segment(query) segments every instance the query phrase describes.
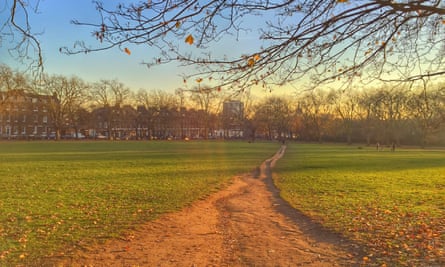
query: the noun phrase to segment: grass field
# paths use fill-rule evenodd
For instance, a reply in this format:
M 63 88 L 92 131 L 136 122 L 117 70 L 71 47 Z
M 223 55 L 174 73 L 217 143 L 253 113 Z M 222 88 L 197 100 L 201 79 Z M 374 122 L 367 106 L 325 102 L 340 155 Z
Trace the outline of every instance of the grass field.
M 204 142 L 78 142 L 4 142 L 0 145 L 0 266 L 23 265 L 38 265 L 52 259 L 69 255 L 74 249 L 81 249 L 95 242 L 99 242 L 127 233 L 137 224 L 155 218 L 163 213 L 179 209 L 219 188 L 234 175 L 249 172 L 275 153 L 279 146 L 275 143 Z
M 388 150 L 378 152 L 373 148 L 332 145 L 290 144 L 284 157 L 277 164 L 275 170 L 276 174 L 275 181 L 281 190 L 281 195 L 294 206 L 325 225 L 367 246 L 368 254 L 363 260 L 363 264 L 381 266 L 445 266 L 445 150 L 396 149 L 395 153 Z

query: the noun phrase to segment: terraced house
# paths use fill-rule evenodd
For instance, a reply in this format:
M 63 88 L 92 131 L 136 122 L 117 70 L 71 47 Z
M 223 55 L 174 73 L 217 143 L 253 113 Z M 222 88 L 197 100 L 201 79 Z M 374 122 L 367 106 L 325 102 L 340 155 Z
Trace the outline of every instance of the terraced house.
M 8 90 L 10 91 L 0 92 L 0 137 L 4 139 L 36 139 L 47 138 L 51 130 L 52 123 L 47 109 L 49 101 L 54 101 L 53 96 L 41 95 L 33 93 L 28 93 L 23 90 Z

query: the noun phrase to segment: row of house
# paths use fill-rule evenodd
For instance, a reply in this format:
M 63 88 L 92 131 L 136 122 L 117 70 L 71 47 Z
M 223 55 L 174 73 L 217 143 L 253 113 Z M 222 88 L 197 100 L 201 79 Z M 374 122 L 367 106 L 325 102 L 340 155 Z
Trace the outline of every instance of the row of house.
M 24 93 L 23 91 L 15 90 L 14 91 L 0 92 L 0 136 L 4 138 L 36 137 L 40 138 L 45 137 L 50 133 L 52 121 L 51 121 L 48 110 L 48 104 L 53 100 L 52 96 L 48 96 L 29 93 Z
M 100 107 L 89 111 L 82 109 L 77 110 L 75 114 L 66 114 L 62 120 L 56 123 L 57 117 L 53 108 L 58 102 L 57 97 L 25 92 L 21 90 L 16 90 L 5 92 L 0 92 L 0 138 L 5 139 L 42 139 L 65 138 L 134 139 L 172 139 L 195 138 L 224 138 L 243 137 L 244 128 L 243 120 L 244 116 L 243 103 L 239 101 L 229 101 L 223 104 L 223 114 L 208 114 L 202 110 L 166 107 L 158 108 L 139 106 L 135 108 L 129 105 L 119 106 L 121 105 Z

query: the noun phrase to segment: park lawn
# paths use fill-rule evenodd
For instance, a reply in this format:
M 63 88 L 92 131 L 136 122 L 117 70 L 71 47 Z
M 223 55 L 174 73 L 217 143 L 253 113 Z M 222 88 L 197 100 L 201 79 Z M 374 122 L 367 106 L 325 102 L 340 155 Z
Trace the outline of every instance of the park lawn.
M 279 146 L 275 143 L 215 142 L 132 142 L 85 141 L 58 142 L 49 141 L 45 142 L 0 142 L 0 266 L 21 265 L 37 265 L 46 263 L 58 257 L 70 256 L 74 250 L 83 248 L 95 243 L 127 234 L 140 223 L 157 218 L 161 214 L 177 210 L 203 197 L 227 184 L 234 175 L 249 172 L 275 153 Z
M 288 146 L 285 156 L 275 165 L 275 182 L 281 190 L 281 195 L 292 205 L 329 228 L 342 233 L 349 238 L 367 246 L 367 255 L 363 260 L 363 264 L 379 266 L 445 266 L 445 150 L 411 149 L 396 149 L 395 153 L 388 150 L 378 152 L 374 147 L 364 147 L 333 145 L 299 144 L 292 143 Z

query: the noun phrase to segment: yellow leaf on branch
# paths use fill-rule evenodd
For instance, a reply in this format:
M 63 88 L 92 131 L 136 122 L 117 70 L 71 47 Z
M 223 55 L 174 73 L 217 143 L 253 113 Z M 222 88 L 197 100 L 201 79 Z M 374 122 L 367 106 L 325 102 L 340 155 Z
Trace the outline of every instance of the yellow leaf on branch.
M 255 63 L 255 62 L 254 58 L 249 58 L 247 64 L 249 67 L 253 67 Z
M 192 35 L 190 34 L 186 37 L 185 42 L 188 43 L 190 45 L 192 45 L 194 43 L 194 39 Z
M 131 55 L 131 51 L 127 48 L 124 48 L 124 52 L 129 55 Z

